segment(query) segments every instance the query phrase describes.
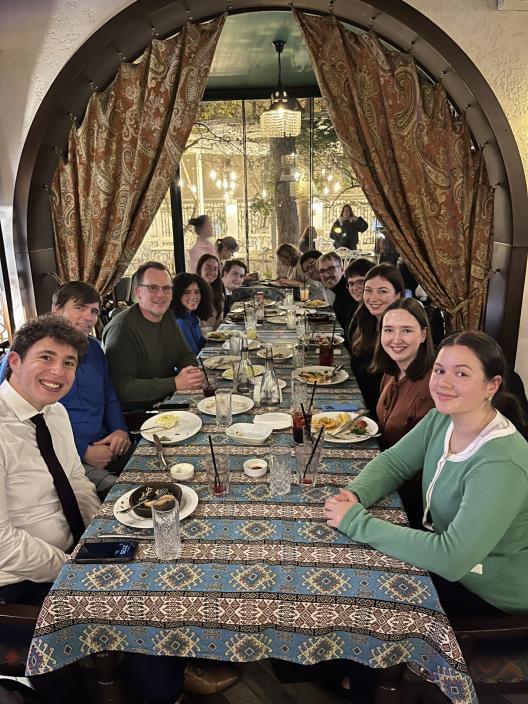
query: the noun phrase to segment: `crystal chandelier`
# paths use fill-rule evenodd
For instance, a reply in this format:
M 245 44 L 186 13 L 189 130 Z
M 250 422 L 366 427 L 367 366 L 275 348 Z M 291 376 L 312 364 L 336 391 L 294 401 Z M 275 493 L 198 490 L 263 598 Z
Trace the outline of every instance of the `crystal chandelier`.
M 282 87 L 281 78 L 281 54 L 286 42 L 281 40 L 275 40 L 273 43 L 278 56 L 278 85 L 275 91 L 271 95 L 271 101 L 269 109 L 261 114 L 260 119 L 260 128 L 263 136 L 269 138 L 280 138 L 293 136 L 294 137 L 299 135 L 301 130 L 301 108 L 297 100 L 289 97 L 286 90 Z

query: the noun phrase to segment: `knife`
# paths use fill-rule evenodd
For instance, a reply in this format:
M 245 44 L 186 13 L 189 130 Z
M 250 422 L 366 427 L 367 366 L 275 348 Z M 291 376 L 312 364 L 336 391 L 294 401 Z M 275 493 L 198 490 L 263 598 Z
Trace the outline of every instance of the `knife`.
M 169 472 L 169 468 L 166 460 L 163 454 L 163 447 L 160 438 L 156 433 L 152 435 L 154 441 L 160 465 L 161 468 Z
M 190 401 L 180 401 L 182 402 L 174 401 L 163 401 L 156 403 L 153 407 L 154 409 L 163 410 L 186 409 L 190 407 Z

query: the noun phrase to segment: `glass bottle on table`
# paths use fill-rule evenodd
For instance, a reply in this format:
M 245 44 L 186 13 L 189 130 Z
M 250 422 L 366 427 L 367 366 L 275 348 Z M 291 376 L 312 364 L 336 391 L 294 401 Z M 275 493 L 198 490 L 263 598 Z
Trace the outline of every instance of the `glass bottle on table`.
M 254 371 L 250 361 L 249 360 L 248 341 L 246 337 L 243 337 L 241 341 L 241 356 L 237 366 L 235 363 L 234 384 L 233 382 L 234 391 L 240 394 L 248 394 L 251 389 L 251 385 L 254 379 Z
M 260 403 L 263 408 L 274 408 L 280 406 L 281 395 L 280 388 L 277 377 L 274 371 L 272 345 L 269 343 L 265 345 L 266 355 L 266 365 L 261 385 L 260 398 Z

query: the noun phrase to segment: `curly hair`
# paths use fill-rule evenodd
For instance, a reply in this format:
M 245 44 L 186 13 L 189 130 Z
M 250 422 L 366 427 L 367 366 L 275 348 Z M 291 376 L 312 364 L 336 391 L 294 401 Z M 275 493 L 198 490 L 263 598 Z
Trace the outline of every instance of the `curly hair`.
M 185 317 L 187 310 L 183 305 L 181 300 L 184 292 L 190 285 L 194 283 L 198 286 L 201 296 L 200 302 L 196 311 L 197 318 L 205 320 L 212 315 L 212 304 L 213 296 L 211 287 L 199 274 L 181 273 L 175 276 L 173 280 L 173 291 L 172 308 L 177 318 Z
M 76 350 L 79 364 L 88 350 L 88 341 L 86 337 L 72 326 L 63 316 L 51 313 L 47 313 L 22 325 L 15 334 L 9 354 L 16 352 L 22 361 L 31 347 L 41 340 L 49 337 L 59 344 L 71 346 Z M 8 365 L 6 379 L 10 378 L 12 371 Z

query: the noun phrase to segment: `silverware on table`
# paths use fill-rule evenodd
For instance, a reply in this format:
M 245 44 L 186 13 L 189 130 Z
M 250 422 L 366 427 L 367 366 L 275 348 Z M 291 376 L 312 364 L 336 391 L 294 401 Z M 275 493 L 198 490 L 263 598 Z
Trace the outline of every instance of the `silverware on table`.
M 142 505 L 147 501 L 153 501 L 160 497 L 166 490 L 165 486 L 156 490 L 150 489 L 143 493 L 140 497 L 141 500 L 130 506 L 123 509 L 118 510 L 117 513 L 126 513 Z
M 153 434 L 153 438 L 160 466 L 160 469 L 164 470 L 169 471 L 169 467 L 163 453 L 163 446 L 159 437 L 157 434 Z
M 91 536 L 91 539 L 100 538 L 110 538 L 114 540 L 119 540 L 123 539 L 125 540 L 129 539 L 138 540 L 147 540 L 154 541 L 154 536 L 152 532 L 150 535 L 136 534 L 109 534 L 103 533 Z
M 156 425 L 142 429 L 130 431 L 130 434 L 134 435 L 138 435 L 144 433 L 150 433 L 151 431 L 162 430 L 166 430 L 168 429 L 164 427 L 159 425 Z

